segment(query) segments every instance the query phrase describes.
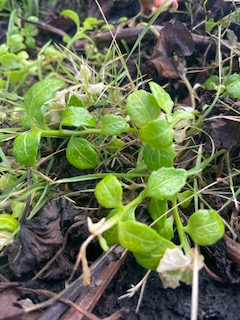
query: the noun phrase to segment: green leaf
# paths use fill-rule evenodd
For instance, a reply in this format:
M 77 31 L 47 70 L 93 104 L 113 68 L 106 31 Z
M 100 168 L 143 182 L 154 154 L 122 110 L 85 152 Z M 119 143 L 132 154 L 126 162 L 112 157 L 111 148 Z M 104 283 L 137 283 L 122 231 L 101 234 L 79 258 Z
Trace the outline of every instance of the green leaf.
M 10 69 L 17 69 L 21 67 L 21 62 L 20 64 L 17 57 L 18 56 L 12 53 L 8 53 L 3 55 L 0 58 L 0 64 L 2 64 L 5 68 Z
M 156 149 L 160 149 L 167 148 L 172 144 L 173 140 L 173 136 L 172 131 L 167 121 L 162 119 L 158 119 L 150 122 L 146 125 L 140 130 L 140 139 L 144 141 L 151 147 Z
M 71 19 L 76 25 L 77 29 L 77 31 L 80 27 L 80 21 L 79 17 L 77 13 L 71 10 L 65 10 L 61 12 L 61 15 L 64 15 Z
M 167 248 L 174 248 L 175 246 L 173 243 L 163 238 L 154 230 L 150 227 L 142 223 L 131 220 L 133 221 L 119 222 L 118 225 L 118 236 L 121 246 L 129 250 L 133 253 L 137 260 L 139 264 L 148 269 L 156 270 L 160 260 L 164 253 Z
M 151 199 L 148 206 L 148 210 L 153 220 L 154 221 L 158 219 L 158 221 L 152 227 L 158 231 L 164 228 L 167 217 L 166 213 L 168 209 L 167 201 L 165 200 L 159 200 L 155 198 L 151 198 Z M 161 219 L 158 218 L 162 217 L 161 218 Z
M 105 239 L 106 240 L 108 245 L 113 245 L 119 243 L 118 236 L 118 225 L 114 225 L 114 226 L 104 232 L 103 235 Z M 118 213 L 122 211 L 121 208 L 119 211 L 119 208 L 115 208 L 114 210 L 113 208 L 106 218 L 106 220 L 108 220 L 112 217 L 118 214 Z
M 223 84 L 226 88 L 229 84 L 230 85 L 236 82 L 236 81 L 239 82 L 240 80 L 240 75 L 238 74 L 233 74 L 229 76 L 228 76 L 226 80 L 225 80 Z
M 148 210 L 153 220 L 154 221 L 158 221 L 152 225 L 152 229 L 153 228 L 164 238 L 170 240 L 174 237 L 173 223 L 174 221 L 173 216 L 167 217 L 166 213 L 168 210 L 168 205 L 166 200 L 159 200 L 155 198 L 151 198 L 151 199 L 148 206 Z
M 226 92 L 227 94 L 230 98 L 240 100 L 240 80 L 233 82 L 232 83 L 227 85 L 226 88 Z
M 118 151 L 124 147 L 125 145 L 125 143 L 121 140 L 114 136 L 113 136 L 111 140 L 107 145 L 106 148 L 110 153 L 114 153 Z
M 150 82 L 149 85 L 152 93 L 161 109 L 169 116 L 171 115 L 174 103 L 173 102 L 170 96 L 161 86 L 154 82 Z
M 68 143 L 66 151 L 66 156 L 69 163 L 75 167 L 82 170 L 87 169 L 91 169 L 95 168 L 98 164 L 98 155 L 91 143 L 89 142 L 85 139 L 77 137 L 71 137 L 71 138 Z
M 60 123 L 60 127 L 67 126 L 71 126 L 80 127 L 84 126 L 89 127 L 96 127 L 97 123 L 96 120 L 88 110 L 81 107 L 69 106 L 63 111 L 62 118 Z
M 110 174 L 103 179 L 96 185 L 95 192 L 95 196 L 98 202 L 102 205 L 107 208 L 122 208 L 122 188 L 121 184 L 116 177 Z
M 13 145 L 13 153 L 16 157 L 19 163 L 30 167 L 34 167 L 36 164 L 36 158 L 38 151 L 39 146 L 41 137 L 41 131 L 37 130 L 33 131 L 19 134 L 15 139 Z
M 217 241 L 223 237 L 225 228 L 224 229 L 224 224 L 219 214 L 215 210 L 211 209 L 200 209 L 192 214 L 189 219 L 187 224 L 184 229 L 190 236 L 195 243 L 204 246 L 212 245 Z
M 0 180 L 0 191 L 3 192 L 11 190 L 12 188 L 16 186 L 17 182 L 17 177 L 10 173 L 6 172 L 5 175 L 2 171 L 1 173 Z
M 8 214 L 2 213 L 4 214 L 0 214 L 0 230 L 4 230 L 6 231 L 13 232 L 18 228 L 19 224 L 18 220 L 14 218 L 9 214 Z
M 209 20 L 205 21 L 205 28 L 206 32 L 211 33 L 212 29 L 216 27 L 217 26 L 218 26 L 219 21 L 217 22 L 214 21 L 214 18 L 210 18 Z
M 127 112 L 131 118 L 132 121 L 136 124 L 140 126 L 144 126 L 145 125 L 149 122 L 158 118 L 160 114 L 160 108 L 153 95 L 143 90 L 139 90 L 130 94 L 127 99 L 127 103 L 126 106 Z
M 181 193 L 178 193 L 177 197 L 178 201 L 179 202 L 181 207 L 183 208 L 187 208 L 190 204 L 193 198 L 193 196 L 194 192 L 190 190 L 187 190 Z
M 172 214 L 171 216 L 167 217 L 165 224 L 165 225 L 162 229 L 158 231 L 161 236 L 168 240 L 170 240 L 174 238 L 174 228 L 173 224 L 174 222 L 174 218 Z
M 167 168 L 162 168 L 160 169 L 152 172 L 148 180 L 146 190 L 145 188 L 146 196 L 156 198 L 160 200 L 168 200 L 170 199 L 178 193 L 185 184 L 186 183 L 187 175 L 187 171 L 183 169 Z
M 69 100 L 68 105 L 69 106 L 80 107 L 84 107 L 84 103 L 83 102 L 80 98 L 73 94 L 73 96 L 72 94 Z
M 32 126 L 36 126 L 42 129 L 46 129 L 47 128 L 44 120 L 44 116 L 42 110 L 43 105 L 48 101 L 53 98 L 57 91 L 61 89 L 65 84 L 62 80 L 54 79 L 45 79 L 33 85 L 25 95 L 24 100 L 25 105 L 27 114 L 30 122 Z
M 124 132 L 126 131 L 128 125 L 126 120 L 123 117 L 110 114 L 107 114 L 102 117 L 102 126 L 101 130 L 102 134 L 109 135 L 119 135 Z
M 219 84 L 219 77 L 217 75 L 213 75 L 211 76 L 205 81 L 203 85 L 205 90 L 212 91 L 212 90 L 216 90 Z
M 183 110 L 176 110 L 168 119 L 168 120 L 170 123 L 174 123 L 174 125 L 172 126 L 174 126 L 179 122 L 183 120 L 192 119 L 194 119 L 194 114 L 191 112 L 190 112 Z
M 143 154 L 144 160 L 149 170 L 154 171 L 152 170 L 157 170 L 162 167 L 172 167 L 173 165 L 174 160 L 175 156 L 175 152 L 173 146 L 163 149 L 160 150 L 151 148 L 148 144 L 144 147 Z

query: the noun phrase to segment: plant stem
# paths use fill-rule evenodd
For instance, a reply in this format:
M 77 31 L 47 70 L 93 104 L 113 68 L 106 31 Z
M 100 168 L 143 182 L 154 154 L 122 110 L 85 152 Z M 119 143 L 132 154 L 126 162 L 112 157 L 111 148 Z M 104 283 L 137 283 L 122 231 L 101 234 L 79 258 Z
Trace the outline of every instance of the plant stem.
M 126 213 L 131 209 L 138 206 L 143 200 L 145 198 L 144 193 L 144 191 L 142 191 L 138 196 L 129 203 L 128 204 L 124 206 L 124 213 Z
M 64 137 L 78 136 L 92 134 L 101 134 L 101 130 L 99 129 L 87 129 L 85 130 L 76 131 L 70 130 L 42 130 L 42 137 L 55 137 L 59 138 Z
M 183 227 L 179 214 L 177 207 L 177 203 L 176 198 L 172 200 L 173 210 L 173 214 L 175 221 L 179 237 L 181 245 L 185 253 L 185 254 L 189 252 L 190 248 L 191 249 L 186 237 L 186 235 L 184 231 Z

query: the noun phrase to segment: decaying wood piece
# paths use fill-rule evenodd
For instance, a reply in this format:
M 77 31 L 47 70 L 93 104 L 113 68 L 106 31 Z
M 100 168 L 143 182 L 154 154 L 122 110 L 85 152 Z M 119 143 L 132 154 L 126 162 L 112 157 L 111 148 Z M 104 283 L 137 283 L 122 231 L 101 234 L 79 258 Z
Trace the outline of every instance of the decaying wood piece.
M 91 276 L 92 284 L 89 286 L 84 286 L 82 277 L 77 278 L 71 285 L 61 292 L 60 296 L 59 294 L 60 299 L 66 299 L 69 301 L 75 302 L 80 307 L 87 311 L 91 311 L 96 304 L 103 293 L 105 289 L 120 267 L 125 260 L 128 253 L 118 246 L 117 246 L 105 254 L 94 263 L 91 267 Z M 52 320 L 83 319 L 83 315 L 81 315 L 75 308 L 71 308 L 68 312 L 69 304 L 67 304 L 58 300 L 50 306 L 46 310 L 37 320 Z M 114 314 L 112 319 L 116 319 L 117 314 L 120 318 L 121 311 L 116 314 Z M 64 314 L 67 312 L 65 316 Z

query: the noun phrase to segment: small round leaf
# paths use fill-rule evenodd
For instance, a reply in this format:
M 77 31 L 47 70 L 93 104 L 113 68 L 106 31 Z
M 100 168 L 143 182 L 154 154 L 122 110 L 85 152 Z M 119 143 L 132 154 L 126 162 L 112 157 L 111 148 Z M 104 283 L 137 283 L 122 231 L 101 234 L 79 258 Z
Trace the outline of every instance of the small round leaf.
M 200 209 L 191 215 L 188 221 L 188 225 L 183 228 L 190 236 L 195 243 L 204 246 L 212 245 L 217 241 L 223 237 L 224 233 L 224 225 L 222 220 L 219 214 L 215 210 L 211 209 Z

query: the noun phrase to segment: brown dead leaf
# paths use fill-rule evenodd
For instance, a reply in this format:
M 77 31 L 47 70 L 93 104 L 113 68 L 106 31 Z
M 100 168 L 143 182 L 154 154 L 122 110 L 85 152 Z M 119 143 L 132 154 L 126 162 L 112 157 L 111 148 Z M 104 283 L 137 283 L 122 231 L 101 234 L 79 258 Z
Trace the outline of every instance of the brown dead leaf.
M 35 312 L 30 314 L 25 314 L 24 310 L 20 307 L 22 303 L 20 295 L 20 291 L 13 285 L 6 287 L 3 284 L 2 288 L 0 285 L 0 320 L 32 320 L 37 319 L 39 316 L 39 312 Z
M 30 220 L 25 220 L 21 225 L 19 237 L 14 243 L 7 247 L 6 251 L 9 261 L 9 266 L 15 275 L 19 277 L 31 271 L 36 272 L 43 263 L 48 261 L 62 245 L 63 241 L 63 237 L 60 225 L 60 204 L 55 201 L 52 201 L 39 211 L 38 215 Z M 51 272 L 47 274 L 51 277 Z
M 156 69 L 160 77 L 162 77 L 175 79 L 179 78 L 179 74 L 178 69 L 179 69 L 179 65 L 184 57 L 192 55 L 194 48 L 194 42 L 192 38 L 191 34 L 183 24 L 178 21 L 176 21 L 173 23 L 168 22 L 160 32 L 159 40 L 154 48 L 152 55 L 149 60 L 149 64 L 153 64 Z M 176 61 L 173 56 L 177 56 L 178 58 Z

